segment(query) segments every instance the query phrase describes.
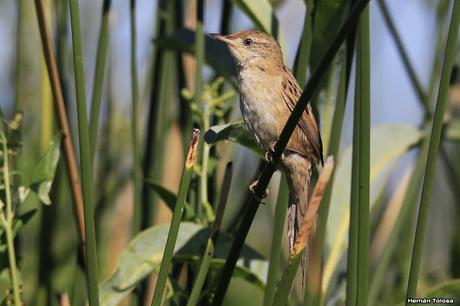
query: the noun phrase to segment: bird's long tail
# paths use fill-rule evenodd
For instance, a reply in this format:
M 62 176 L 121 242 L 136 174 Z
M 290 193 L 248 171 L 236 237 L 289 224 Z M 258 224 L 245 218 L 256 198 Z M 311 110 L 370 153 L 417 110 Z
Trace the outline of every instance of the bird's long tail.
M 297 158 L 294 168 L 289 167 L 288 179 L 289 191 L 288 216 L 288 232 L 289 248 L 291 255 L 293 252 L 293 248 L 299 232 L 308 207 L 308 190 L 309 188 L 312 170 L 311 162 L 303 158 L 301 159 Z M 301 263 L 301 280 L 302 292 L 304 288 L 307 265 L 307 250 L 303 251 Z

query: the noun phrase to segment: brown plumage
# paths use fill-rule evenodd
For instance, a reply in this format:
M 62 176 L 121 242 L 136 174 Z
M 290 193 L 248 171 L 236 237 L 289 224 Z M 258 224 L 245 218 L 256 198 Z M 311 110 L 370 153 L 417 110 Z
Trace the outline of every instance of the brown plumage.
M 225 36 L 214 34 L 210 36 L 226 43 L 235 60 L 238 70 L 238 80 L 240 92 L 240 106 L 246 125 L 262 148 L 268 152 L 272 150 L 290 114 L 301 94 L 301 90 L 293 76 L 285 64 L 280 46 L 274 38 L 264 33 L 255 31 L 244 31 Z M 282 157 L 281 166 L 287 177 L 289 188 L 288 219 L 288 233 L 289 247 L 291 252 L 307 209 L 308 201 L 308 191 L 313 166 L 318 162 L 323 162 L 322 151 L 322 144 L 319 130 L 310 105 L 308 105 L 290 139 Z M 305 276 L 306 262 L 306 255 L 302 261 L 303 281 Z

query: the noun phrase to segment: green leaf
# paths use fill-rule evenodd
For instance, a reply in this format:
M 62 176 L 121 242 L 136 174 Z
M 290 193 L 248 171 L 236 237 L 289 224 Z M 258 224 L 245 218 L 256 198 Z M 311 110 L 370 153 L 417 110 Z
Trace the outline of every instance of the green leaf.
M 264 159 L 264 153 L 256 143 L 253 137 L 246 128 L 243 121 L 238 121 L 233 123 L 221 125 L 217 125 L 210 128 L 204 135 L 204 139 L 208 144 L 213 145 L 220 141 L 228 140 L 239 144 L 251 150 L 258 155 Z
M 449 140 L 456 141 L 460 141 L 460 120 L 456 119 L 452 119 L 447 126 L 447 128 L 445 132 L 445 137 Z
M 148 275 L 154 271 L 158 271 L 158 267 L 161 261 L 169 229 L 169 224 L 162 224 L 150 228 L 138 234 L 128 245 L 121 255 L 114 273 L 100 285 L 100 302 L 102 306 L 116 305 L 135 288 L 136 284 Z M 203 248 L 209 236 L 209 229 L 194 223 L 188 222 L 182 222 L 179 231 L 175 248 L 174 262 L 193 261 L 198 261 L 202 254 Z M 243 278 L 259 286 L 265 285 L 265 277 L 268 267 L 268 263 L 258 253 L 247 247 L 242 250 L 237 273 L 236 271 L 235 276 Z M 216 258 L 211 261 L 211 268 L 220 268 L 224 264 L 224 260 L 231 244 L 231 239 L 224 235 L 220 234 L 216 248 L 215 253 Z
M 225 45 L 207 36 L 205 38 L 205 61 L 219 73 L 225 76 L 235 76 L 236 74 L 235 65 L 228 49 Z M 195 32 L 188 29 L 180 29 L 170 36 L 158 40 L 158 44 L 161 46 L 175 51 L 188 53 L 194 56 L 195 52 L 194 48 L 195 44 Z
M 177 199 L 177 195 L 159 184 L 155 183 L 153 180 L 149 179 L 144 179 L 145 183 L 155 191 L 171 210 L 172 211 L 174 211 L 175 204 Z M 183 220 L 188 221 L 192 220 L 195 218 L 195 214 L 193 209 L 187 202 L 184 207 L 184 209 Z
M 37 209 L 32 209 L 14 218 L 13 227 L 13 238 L 15 237 L 21 228 L 29 222 L 36 213 L 37 211 Z
M 34 191 L 38 196 L 41 202 L 47 205 L 51 204 L 51 201 L 49 197 L 49 194 L 56 170 L 60 155 L 60 144 L 62 136 L 60 133 L 53 136 L 53 137 L 46 152 L 40 160 L 34 170 L 30 179 L 30 189 Z
M 330 252 L 326 258 L 323 282 L 323 292 L 326 291 L 332 276 L 347 246 L 348 236 L 350 198 L 351 164 L 351 159 L 352 147 L 348 146 L 339 157 L 332 189 L 331 204 L 327 227 L 326 240 L 326 244 Z M 415 126 L 403 124 L 390 124 L 372 128 L 371 133 L 371 159 L 370 163 L 371 205 L 372 206 L 382 191 L 390 171 L 393 164 L 397 159 L 420 141 L 423 135 Z
M 448 281 L 437 286 L 429 290 L 424 296 L 432 298 L 444 298 L 453 299 L 457 304 L 455 305 L 458 305 L 460 297 L 460 279 L 454 279 L 449 281 Z

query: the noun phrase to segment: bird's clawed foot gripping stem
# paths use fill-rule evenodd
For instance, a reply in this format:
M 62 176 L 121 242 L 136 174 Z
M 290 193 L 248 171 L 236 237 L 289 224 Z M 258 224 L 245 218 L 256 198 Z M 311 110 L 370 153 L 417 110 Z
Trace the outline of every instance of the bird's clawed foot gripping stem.
M 277 165 L 277 161 L 275 161 L 275 149 L 276 143 L 273 143 L 270 148 L 270 149 L 265 152 L 265 160 L 275 166 Z M 282 153 L 282 154 L 279 161 L 278 162 L 284 158 L 284 153 Z
M 253 195 L 260 203 L 265 204 L 265 203 L 261 201 L 268 196 L 269 192 L 269 191 L 267 188 L 264 193 L 261 197 L 256 194 L 256 186 L 258 182 L 258 180 L 256 180 L 250 184 L 249 189 L 252 193 Z

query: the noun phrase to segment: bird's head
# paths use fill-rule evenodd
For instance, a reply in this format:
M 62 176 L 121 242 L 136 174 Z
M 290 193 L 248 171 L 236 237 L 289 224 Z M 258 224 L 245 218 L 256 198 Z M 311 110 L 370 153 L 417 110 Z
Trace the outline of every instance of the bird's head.
M 257 66 L 262 67 L 268 64 L 273 65 L 284 65 L 283 55 L 279 44 L 273 37 L 265 33 L 256 31 L 243 31 L 228 35 L 210 34 L 211 37 L 217 40 L 224 42 L 228 47 L 238 66 L 243 69 L 252 66 Z

